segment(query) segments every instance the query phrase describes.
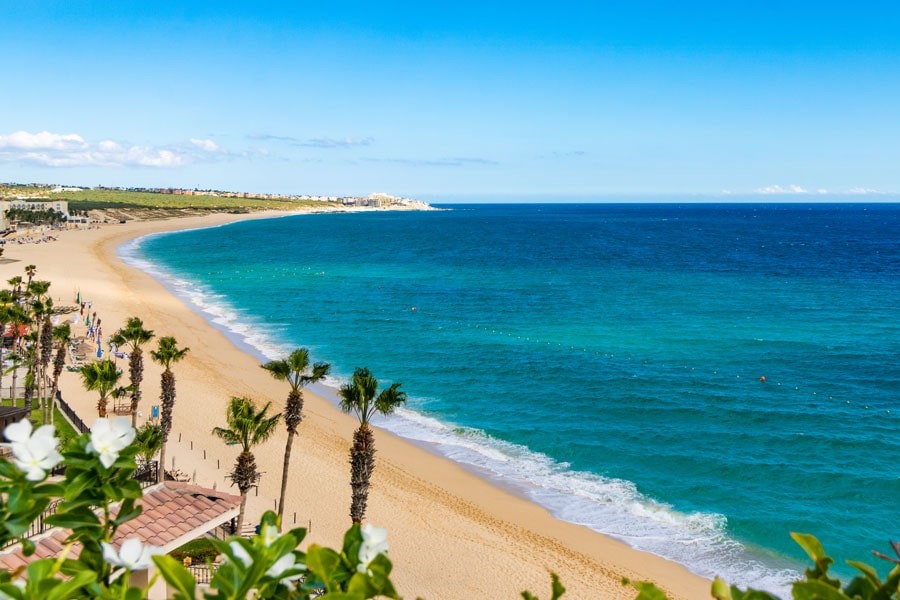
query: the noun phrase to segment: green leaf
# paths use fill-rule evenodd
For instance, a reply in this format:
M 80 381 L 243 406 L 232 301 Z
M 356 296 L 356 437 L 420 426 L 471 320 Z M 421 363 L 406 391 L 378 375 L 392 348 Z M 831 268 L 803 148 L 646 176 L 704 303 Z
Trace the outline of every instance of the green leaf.
M 64 600 L 78 596 L 77 591 L 83 587 L 96 581 L 99 579 L 99 575 L 93 571 L 85 570 L 78 573 L 54 587 L 50 592 L 43 596 L 44 600 Z
M 730 586 L 723 580 L 719 577 L 716 577 L 713 582 L 711 589 L 711 595 L 716 600 L 732 600 L 732 595 Z
M 803 548 L 804 550 L 813 561 L 817 563 L 822 559 L 827 558 L 823 547 L 817 538 L 809 534 L 791 532 L 790 534 L 797 544 Z
M 165 555 L 163 556 L 154 556 L 152 559 L 156 565 L 165 581 L 179 592 L 186 598 L 193 600 L 195 596 L 196 583 L 194 578 L 188 570 L 180 563 L 170 556 Z
M 881 586 L 880 578 L 874 568 L 867 564 L 857 561 L 847 561 L 847 564 L 855 568 L 864 574 L 866 578 L 874 584 L 876 588 Z
M 338 574 L 342 571 L 341 566 L 342 561 L 339 554 L 329 548 L 322 547 L 314 544 L 308 548 L 306 559 L 309 570 L 319 578 L 329 591 L 333 586 Z
M 365 600 L 366 597 L 357 593 L 354 593 L 338 591 L 336 592 L 329 592 L 319 597 L 326 600 Z
M 633 582 L 632 584 L 639 592 L 639 593 L 635 600 L 668 600 L 666 594 L 653 583 L 643 581 L 641 582 Z
M 816 580 L 795 582 L 792 589 L 792 593 L 794 600 L 850 600 L 850 598 L 838 589 L 822 581 Z
M 551 583 L 552 593 L 551 600 L 557 600 L 565 594 L 566 588 L 562 584 L 559 578 L 556 573 L 551 573 Z
M 71 481 L 67 482 L 65 496 L 66 500 L 74 500 L 80 497 L 84 491 L 93 487 L 96 487 L 97 482 L 93 472 L 83 472 L 76 477 Z
M 96 514 L 90 510 L 87 506 L 81 506 L 66 510 L 61 510 L 55 514 L 51 515 L 46 518 L 46 522 L 55 526 L 64 528 L 73 529 L 84 527 L 100 527 L 100 522 Z

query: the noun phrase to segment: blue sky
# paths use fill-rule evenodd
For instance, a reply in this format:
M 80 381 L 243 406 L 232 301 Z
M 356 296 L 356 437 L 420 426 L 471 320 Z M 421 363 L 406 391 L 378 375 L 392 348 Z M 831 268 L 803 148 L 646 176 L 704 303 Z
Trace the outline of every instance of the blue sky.
M 554 199 L 711 194 L 822 199 L 881 199 L 900 190 L 900 4 L 805 2 L 464 2 L 217 2 L 213 3 L 7 2 L 0 4 L 0 47 L 5 85 L 0 93 L 0 181 L 33 181 L 86 185 L 173 186 L 284 193 L 363 194 L 380 191 L 440 200 L 542 196 Z

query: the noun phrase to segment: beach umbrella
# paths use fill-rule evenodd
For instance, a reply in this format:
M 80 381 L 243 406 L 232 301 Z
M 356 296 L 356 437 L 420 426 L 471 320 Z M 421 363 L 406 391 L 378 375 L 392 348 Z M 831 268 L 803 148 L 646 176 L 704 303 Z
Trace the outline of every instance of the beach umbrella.
M 76 303 L 80 304 L 81 300 L 80 294 L 80 290 L 77 290 L 76 293 Z
M 97 358 L 102 358 L 103 353 L 102 350 L 101 346 L 98 342 L 97 348 L 97 352 L 96 354 Z

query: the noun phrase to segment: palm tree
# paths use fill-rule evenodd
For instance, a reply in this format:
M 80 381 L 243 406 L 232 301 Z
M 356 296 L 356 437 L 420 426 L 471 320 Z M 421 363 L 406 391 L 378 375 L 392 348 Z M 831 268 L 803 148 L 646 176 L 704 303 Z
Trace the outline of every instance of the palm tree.
M 31 300 L 29 313 L 31 320 L 35 325 L 36 336 L 32 341 L 34 347 L 29 362 L 29 370 L 37 384 L 38 395 L 43 407 L 44 390 L 42 387 L 45 380 L 46 365 L 49 364 L 52 348 L 52 337 L 50 317 L 53 311 L 53 300 L 48 296 L 50 281 L 33 281 L 29 280 L 27 290 Z M 34 389 L 26 388 L 32 396 Z
M 8 359 L 9 367 L 3 371 L 6 374 L 12 374 L 12 382 L 10 396 L 11 406 L 15 406 L 16 396 L 16 386 L 18 370 L 24 363 L 24 359 L 18 353 L 11 353 Z
M 1 290 L 0 295 L 5 296 L 10 295 L 10 298 L 7 302 L 5 298 L 0 298 L 0 389 L 2 389 L 2 374 L 6 371 L 2 368 L 3 362 L 3 352 L 6 340 L 5 335 L 8 325 L 10 325 L 12 317 L 12 305 L 11 294 L 6 290 Z
M 31 325 L 31 319 L 28 314 L 20 304 L 15 304 L 10 307 L 10 322 L 13 328 L 12 334 L 13 338 L 13 346 L 12 351 L 17 353 L 20 349 L 20 342 L 23 332 L 27 325 Z
M 53 380 L 50 400 L 48 404 L 49 420 L 45 419 L 45 422 L 54 423 L 54 405 L 59 386 L 59 378 L 64 367 L 65 363 L 67 349 L 71 338 L 71 328 L 69 323 L 64 323 L 54 328 L 52 334 L 57 346 L 57 352 L 54 359 Z
M 283 515 L 291 452 L 293 439 L 302 420 L 303 401 L 302 388 L 309 384 L 317 382 L 328 374 L 331 366 L 327 363 L 315 363 L 312 367 L 312 371 L 307 374 L 309 366 L 309 353 L 307 348 L 298 348 L 291 353 L 288 358 L 269 362 L 260 366 L 270 372 L 273 377 L 280 381 L 288 381 L 291 388 L 285 405 L 284 416 L 285 425 L 288 433 L 284 456 L 282 481 L 278 507 L 278 515 L 280 519 Z
M 172 415 L 175 399 L 175 377 L 171 370 L 171 365 L 183 359 L 189 350 L 189 348 L 178 349 L 175 337 L 167 336 L 159 339 L 158 350 L 150 352 L 152 359 L 162 365 L 164 369 L 161 378 L 161 410 L 160 427 L 162 432 L 163 442 L 160 452 L 159 481 L 164 481 L 165 465 L 165 448 L 172 423 Z
M 241 397 L 232 397 L 226 413 L 227 428 L 215 427 L 211 432 L 229 445 L 240 444 L 241 451 L 236 460 L 235 465 L 229 477 L 238 488 L 242 497 L 237 526 L 238 535 L 242 532 L 247 494 L 251 487 L 259 481 L 261 474 L 258 470 L 252 448 L 268 440 L 273 434 L 281 415 L 277 414 L 270 417 L 267 413 L 272 403 L 268 403 L 259 411 L 250 399 Z
M 360 424 L 353 437 L 353 444 L 350 451 L 351 477 L 350 483 L 352 492 L 350 514 L 353 523 L 361 523 L 364 518 L 368 496 L 369 483 L 374 466 L 374 437 L 369 421 L 374 414 L 379 413 L 386 415 L 406 401 L 406 393 L 399 390 L 401 384 L 396 382 L 376 396 L 378 382 L 367 368 L 357 368 L 354 373 L 351 382 L 342 386 L 339 390 L 341 408 L 344 412 L 356 414 Z
M 116 367 L 115 363 L 109 359 L 106 359 L 90 363 L 84 366 L 80 370 L 83 384 L 86 390 L 91 391 L 97 391 L 99 395 L 99 399 L 97 405 L 99 417 L 107 417 L 107 412 L 108 398 L 116 387 L 122 374 Z
M 23 281 L 22 277 L 17 275 L 6 281 L 12 288 L 12 293 L 15 299 L 18 299 L 21 294 L 21 288 Z
M 137 317 L 132 317 L 127 320 L 125 327 L 111 337 L 111 342 L 117 346 L 129 345 L 129 370 L 131 393 L 131 410 L 132 426 L 136 427 L 137 410 L 141 397 L 140 385 L 143 377 L 143 370 L 142 345 L 150 341 L 155 336 L 153 331 L 144 329 L 142 320 Z
M 26 287 L 30 285 L 34 276 L 36 273 L 36 266 L 32 264 L 26 266 L 24 270 L 28 278 L 27 281 Z
M 159 425 L 149 422 L 145 422 L 141 427 L 137 429 L 134 442 L 139 449 L 136 456 L 139 460 L 139 463 L 145 465 L 149 463 L 161 448 L 163 442 L 162 437 L 162 433 Z
M 24 387 L 23 397 L 24 401 L 24 406 L 27 410 L 26 414 L 30 415 L 33 405 L 33 401 L 37 380 L 36 357 L 38 350 L 37 346 L 38 342 L 38 335 L 36 331 L 31 331 L 25 336 L 27 341 L 25 351 L 25 360 L 27 367 L 26 374 L 23 381 Z

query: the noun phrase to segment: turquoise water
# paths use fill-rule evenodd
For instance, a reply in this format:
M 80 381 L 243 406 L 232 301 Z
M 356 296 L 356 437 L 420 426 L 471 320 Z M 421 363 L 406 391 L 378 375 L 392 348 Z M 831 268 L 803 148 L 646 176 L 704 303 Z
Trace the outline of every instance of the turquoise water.
M 900 205 L 474 205 L 433 212 L 312 215 L 237 223 L 230 226 L 147 237 L 122 249 L 123 255 L 159 277 L 236 340 L 265 357 L 276 357 L 299 345 L 310 347 L 315 359 L 331 362 L 338 380 L 367 365 L 382 382 L 400 381 L 410 396 L 408 407 L 382 424 L 549 508 L 553 513 L 683 563 L 702 575 L 722 574 L 733 581 L 782 592 L 805 558 L 787 535 L 792 530 L 815 533 L 838 560 L 863 559 L 900 536 L 895 505 L 900 493 L 896 456 L 900 455 L 900 324 Z

